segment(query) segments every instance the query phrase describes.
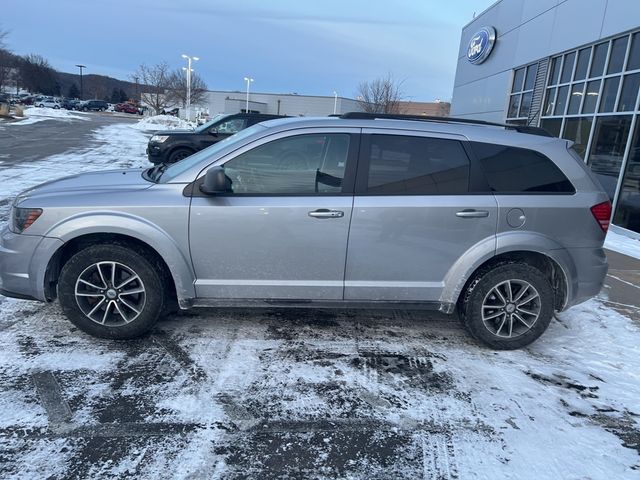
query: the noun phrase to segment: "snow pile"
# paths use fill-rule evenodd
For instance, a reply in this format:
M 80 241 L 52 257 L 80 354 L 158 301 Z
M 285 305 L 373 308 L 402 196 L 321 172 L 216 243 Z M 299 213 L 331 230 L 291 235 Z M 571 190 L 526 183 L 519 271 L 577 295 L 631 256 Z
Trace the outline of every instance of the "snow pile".
M 21 121 L 9 123 L 9 125 L 26 125 L 48 120 L 60 120 L 64 121 L 77 120 L 89 120 L 89 118 L 84 114 L 77 112 L 72 113 L 72 112 L 62 108 L 58 109 L 43 107 L 28 107 L 24 109 L 24 115 L 26 119 Z
M 607 234 L 604 247 L 610 250 L 639 259 L 640 259 L 640 241 L 620 234 L 615 232 L 610 229 Z
M 184 129 L 193 129 L 194 125 L 191 123 L 177 117 L 169 115 L 157 115 L 155 116 L 148 117 L 131 126 L 132 128 L 143 131 L 156 131 L 161 130 Z

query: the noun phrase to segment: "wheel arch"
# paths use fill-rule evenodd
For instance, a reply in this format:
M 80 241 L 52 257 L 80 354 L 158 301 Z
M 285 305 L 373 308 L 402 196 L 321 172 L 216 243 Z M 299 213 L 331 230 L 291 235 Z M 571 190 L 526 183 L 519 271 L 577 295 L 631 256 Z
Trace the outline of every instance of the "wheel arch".
M 547 276 L 554 291 L 555 298 L 554 307 L 559 311 L 565 309 L 574 291 L 577 287 L 576 283 L 577 274 L 575 264 L 566 249 L 552 239 L 532 232 L 509 232 L 496 238 L 495 250 L 489 251 L 486 244 L 480 251 L 465 253 L 450 269 L 445 279 L 441 302 L 456 305 L 459 301 L 468 285 L 477 274 L 498 264 L 508 262 L 522 262 L 535 266 Z
M 45 297 L 49 300 L 55 299 L 57 283 L 60 271 L 65 262 L 75 253 L 88 246 L 103 243 L 112 243 L 129 246 L 142 251 L 152 257 L 161 266 L 170 288 L 170 294 L 176 298 L 181 308 L 188 308 L 195 296 L 194 281 L 194 276 L 190 262 L 180 251 L 175 243 L 168 235 L 163 232 L 161 237 L 157 235 L 158 231 L 151 232 L 156 235 L 143 235 L 148 232 L 149 226 L 133 229 L 115 228 L 105 223 L 100 229 L 82 229 L 71 234 L 60 237 L 64 242 L 49 259 L 44 276 L 44 283 Z

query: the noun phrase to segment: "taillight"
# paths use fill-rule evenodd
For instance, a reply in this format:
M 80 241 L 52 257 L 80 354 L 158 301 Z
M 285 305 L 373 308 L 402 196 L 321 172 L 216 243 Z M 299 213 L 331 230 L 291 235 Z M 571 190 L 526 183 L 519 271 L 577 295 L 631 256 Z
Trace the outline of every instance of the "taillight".
M 606 201 L 593 206 L 590 209 L 594 217 L 603 231 L 603 232 L 607 233 L 610 223 L 610 219 L 612 210 L 610 201 Z
M 42 209 L 38 208 L 22 208 L 14 207 L 13 218 L 13 231 L 16 233 L 21 233 L 32 225 L 39 217 L 42 213 Z

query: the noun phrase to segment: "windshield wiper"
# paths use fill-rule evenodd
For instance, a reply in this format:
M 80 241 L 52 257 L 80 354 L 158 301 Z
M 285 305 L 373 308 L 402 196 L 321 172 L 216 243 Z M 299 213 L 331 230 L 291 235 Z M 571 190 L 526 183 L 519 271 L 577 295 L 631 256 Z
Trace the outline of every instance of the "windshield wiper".
M 168 166 L 167 164 L 161 163 L 144 171 L 143 174 L 149 180 L 157 183 L 164 172 Z

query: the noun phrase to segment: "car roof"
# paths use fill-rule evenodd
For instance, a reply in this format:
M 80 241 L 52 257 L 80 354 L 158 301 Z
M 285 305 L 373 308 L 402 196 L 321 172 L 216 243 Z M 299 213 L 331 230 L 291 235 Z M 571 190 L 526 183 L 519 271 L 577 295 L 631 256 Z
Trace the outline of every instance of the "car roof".
M 370 128 L 394 130 L 405 130 L 409 132 L 422 132 L 462 136 L 472 141 L 521 146 L 546 144 L 551 142 L 566 141 L 557 139 L 541 129 L 533 127 L 525 127 L 485 122 L 468 121 L 446 117 L 428 117 L 416 118 L 412 116 L 393 115 L 388 117 L 382 116 L 367 117 L 363 115 L 349 115 L 339 116 L 317 117 L 290 117 L 265 121 L 260 123 L 273 131 L 309 128 L 349 127 L 356 128 Z

